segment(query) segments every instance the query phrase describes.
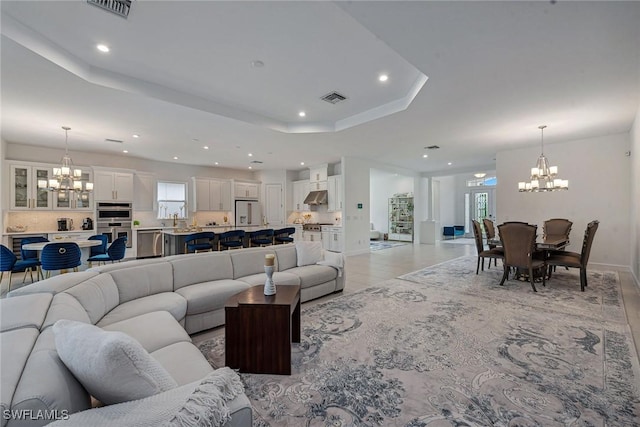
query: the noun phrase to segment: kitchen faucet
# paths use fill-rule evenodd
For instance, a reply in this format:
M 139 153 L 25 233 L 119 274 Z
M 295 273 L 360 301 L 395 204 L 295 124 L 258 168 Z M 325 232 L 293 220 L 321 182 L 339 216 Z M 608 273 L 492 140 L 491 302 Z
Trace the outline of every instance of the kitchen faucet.
M 179 214 L 175 213 L 173 215 L 173 226 L 174 228 L 177 227 L 178 215 Z

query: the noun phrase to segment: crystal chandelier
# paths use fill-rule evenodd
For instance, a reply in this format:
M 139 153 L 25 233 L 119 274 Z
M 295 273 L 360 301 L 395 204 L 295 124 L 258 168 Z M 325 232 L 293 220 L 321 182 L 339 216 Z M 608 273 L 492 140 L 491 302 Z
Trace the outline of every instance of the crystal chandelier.
M 38 181 L 38 188 L 46 189 L 50 191 L 56 191 L 61 198 L 65 198 L 72 191 L 77 193 L 92 192 L 94 183 L 82 180 L 82 170 L 74 168 L 72 160 L 68 153 L 68 131 L 72 128 L 65 126 L 61 127 L 65 132 L 65 154 L 61 160 L 61 167 L 53 167 L 53 178 L 46 180 L 42 179 Z
M 557 177 L 558 173 L 558 166 L 550 166 L 547 159 L 544 154 L 544 129 L 548 126 L 542 125 L 538 127 L 541 131 L 541 154 L 538 159 L 535 167 L 531 168 L 531 173 L 530 182 L 518 182 L 518 190 L 521 192 L 543 192 L 563 190 L 568 190 L 568 180 L 564 180 Z

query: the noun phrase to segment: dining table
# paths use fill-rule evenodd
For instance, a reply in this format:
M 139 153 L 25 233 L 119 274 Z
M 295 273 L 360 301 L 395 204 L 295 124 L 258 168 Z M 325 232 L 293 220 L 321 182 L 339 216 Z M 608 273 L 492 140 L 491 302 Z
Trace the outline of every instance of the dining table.
M 83 265 L 88 263 L 88 259 L 90 256 L 90 252 L 89 248 L 102 245 L 102 240 L 74 239 L 56 239 L 51 241 L 45 242 L 37 242 L 24 244 L 22 248 L 26 250 L 35 250 L 39 253 L 43 250 L 46 245 L 54 243 L 76 243 L 80 247 L 82 255 L 81 256 L 81 261 Z
M 548 235 L 537 238 L 535 244 L 535 250 L 542 253 L 543 258 L 546 259 L 552 251 L 562 250 L 568 246 L 570 242 L 568 236 L 554 235 Z M 500 249 L 502 245 L 500 238 L 498 236 L 487 240 L 487 245 L 494 245 Z M 534 272 L 534 277 L 537 279 L 541 279 L 542 275 L 546 275 L 546 271 L 542 271 L 538 272 Z M 522 275 L 527 280 L 527 273 L 518 269 L 516 275 Z

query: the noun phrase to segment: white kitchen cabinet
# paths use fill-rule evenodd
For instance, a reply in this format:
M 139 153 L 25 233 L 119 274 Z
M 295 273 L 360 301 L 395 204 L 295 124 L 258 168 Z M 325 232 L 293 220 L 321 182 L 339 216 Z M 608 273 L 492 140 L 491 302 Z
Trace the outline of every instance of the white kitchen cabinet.
M 47 180 L 52 177 L 52 168 L 18 163 L 14 164 L 10 164 L 10 198 L 11 196 L 10 207 L 11 210 L 51 210 L 53 198 L 51 192 L 45 189 L 38 188 L 37 184 L 38 180 Z
M 235 182 L 234 185 L 234 192 L 235 198 L 240 199 L 259 199 L 259 183 L 255 183 Z
M 201 178 L 194 178 L 194 189 L 195 193 L 194 198 L 195 211 L 231 211 L 231 181 Z
M 309 193 L 309 180 L 303 180 L 299 181 L 293 181 L 293 203 L 292 210 L 299 212 L 308 211 L 310 210 L 309 205 L 304 204 L 304 200 Z
M 311 231 L 303 231 L 303 239 L 304 241 L 317 242 L 321 242 L 322 240 L 322 234 L 321 232 Z
M 293 227 L 295 228 L 295 232 L 293 236 L 294 240 L 294 242 L 302 241 L 304 240 L 303 235 L 303 225 L 301 224 L 294 224 Z
M 309 185 L 308 190 L 311 191 L 328 190 L 328 182 L 326 181 L 320 181 L 316 182 L 310 182 Z
M 322 244 L 324 249 L 336 252 L 343 252 L 343 236 L 341 227 L 326 226 L 322 226 Z
M 313 168 L 309 168 L 310 174 L 310 178 L 309 180 L 311 183 L 327 181 L 328 177 L 328 164 L 324 164 Z
M 342 210 L 342 184 L 341 175 L 329 176 L 327 181 L 328 185 L 328 212 L 336 212 Z
M 154 211 L 156 200 L 156 175 L 150 174 L 136 173 L 134 177 L 134 193 L 133 209 L 136 211 Z
M 95 170 L 94 175 L 94 201 L 134 201 L 133 192 L 134 186 L 133 173 L 120 172 L 104 170 Z

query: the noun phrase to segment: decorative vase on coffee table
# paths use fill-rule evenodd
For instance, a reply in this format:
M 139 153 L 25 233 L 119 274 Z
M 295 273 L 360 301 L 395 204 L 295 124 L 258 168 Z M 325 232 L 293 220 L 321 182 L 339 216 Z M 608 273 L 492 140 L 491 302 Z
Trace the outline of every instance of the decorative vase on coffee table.
M 265 257 L 265 273 L 267 277 L 265 281 L 264 290 L 264 295 L 270 296 L 276 294 L 276 288 L 272 278 L 274 270 L 274 264 L 275 256 L 272 254 L 266 254 Z

